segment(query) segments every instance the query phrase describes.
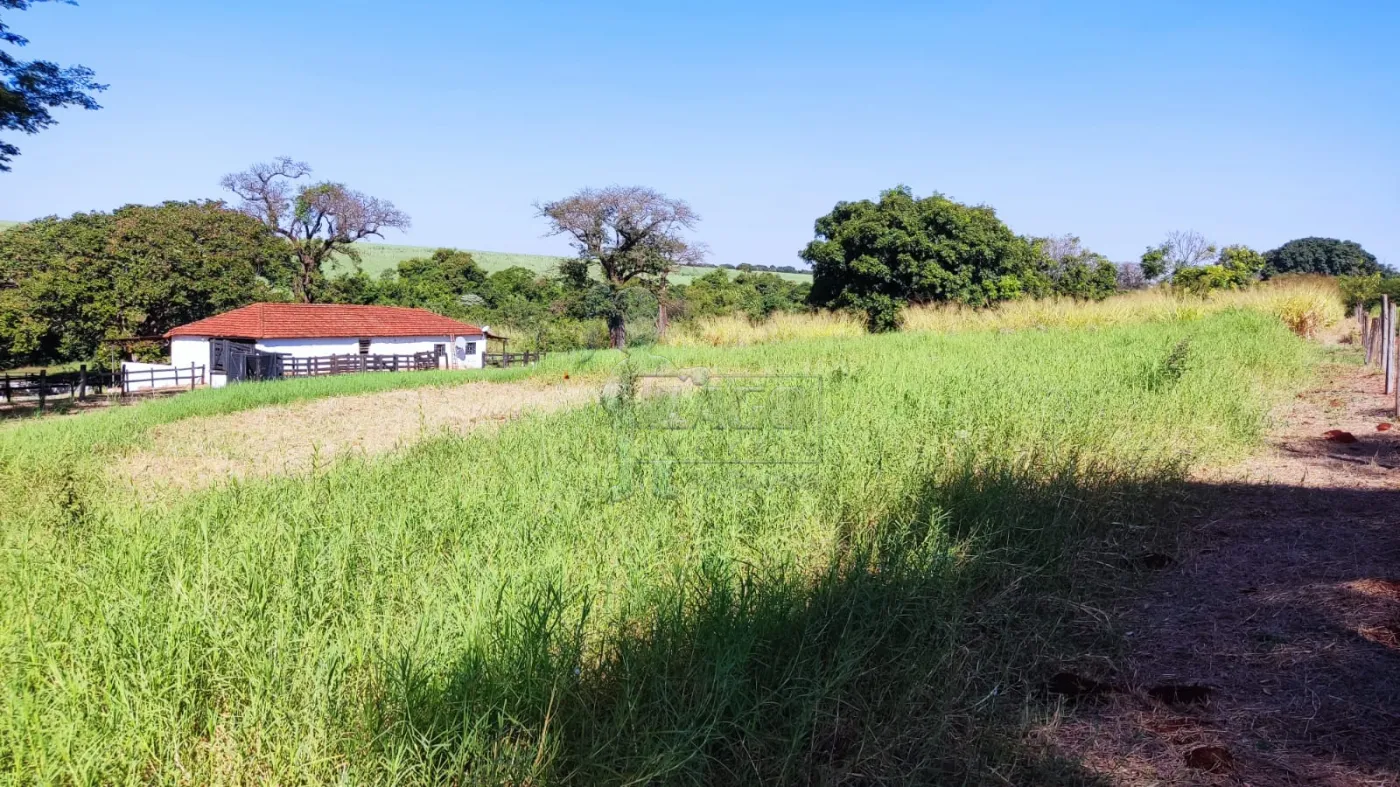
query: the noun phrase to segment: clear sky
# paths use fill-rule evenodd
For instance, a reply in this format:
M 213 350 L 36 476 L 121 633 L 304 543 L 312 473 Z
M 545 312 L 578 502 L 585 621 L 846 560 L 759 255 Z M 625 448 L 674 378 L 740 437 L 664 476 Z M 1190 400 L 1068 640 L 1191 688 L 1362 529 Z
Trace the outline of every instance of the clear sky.
M 4 19 L 32 41 L 24 55 L 87 65 L 111 85 L 100 112 L 64 111 L 59 125 L 36 136 L 9 137 L 23 149 L 10 174 L 0 174 L 0 218 L 21 219 L 172 199 L 219 197 L 220 175 L 282 154 L 310 161 L 319 176 L 392 200 L 415 219 L 409 233 L 389 233 L 387 242 L 540 253 L 567 251 L 533 215 L 531 205 L 590 185 L 643 184 L 690 201 L 704 218 L 697 234 L 720 263 L 794 264 L 818 217 L 840 200 L 866 199 L 895 184 L 994 206 L 1015 231 L 1033 235 L 1072 233 L 1116 260 L 1133 259 L 1172 229 L 1194 229 L 1221 243 L 1244 243 L 1266 250 L 1294 237 L 1316 235 L 1355 239 L 1391 265 L 1400 266 L 1400 2 L 1106 0 L 1090 2 L 594 2 L 580 3 L 312 0 L 82 0 L 78 8 L 49 2 Z

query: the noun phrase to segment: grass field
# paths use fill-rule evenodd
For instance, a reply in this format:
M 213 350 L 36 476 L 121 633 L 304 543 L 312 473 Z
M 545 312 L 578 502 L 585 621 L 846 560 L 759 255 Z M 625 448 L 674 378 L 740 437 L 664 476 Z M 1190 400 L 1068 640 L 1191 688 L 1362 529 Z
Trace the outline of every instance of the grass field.
M 619 418 L 663 405 L 645 398 L 522 420 L 489 436 L 429 437 L 395 456 L 338 462 L 310 476 L 258 480 L 145 503 L 102 482 L 112 457 L 146 446 L 152 425 L 382 384 L 367 376 L 209 391 L 117 412 L 21 425 L 0 433 L 0 765 L 14 781 L 82 783 L 828 783 L 845 780 L 912 783 L 1072 781 L 1074 773 L 1017 745 L 1019 731 L 1040 712 L 1031 689 L 1071 646 L 1081 601 L 1133 556 L 1174 535 L 1165 525 L 1176 483 L 1192 467 L 1235 459 L 1255 445 L 1274 397 L 1288 395 L 1307 373 L 1314 351 L 1264 310 L 1234 310 L 1195 317 L 1088 329 L 978 330 L 796 340 L 732 348 L 664 348 L 633 363 L 813 375 L 822 381 L 821 461 L 798 474 L 782 465 L 676 467 L 664 484 L 619 460 Z M 528 375 L 604 376 L 623 360 L 616 353 L 557 355 Z M 790 433 L 766 426 L 745 439 L 783 441 Z

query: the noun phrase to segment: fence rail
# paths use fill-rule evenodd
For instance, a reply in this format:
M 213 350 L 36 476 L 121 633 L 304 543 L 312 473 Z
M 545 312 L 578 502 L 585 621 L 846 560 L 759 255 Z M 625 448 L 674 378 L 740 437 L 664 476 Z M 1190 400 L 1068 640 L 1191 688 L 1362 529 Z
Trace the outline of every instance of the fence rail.
M 84 365 L 77 371 L 48 374 L 47 370 L 29 374 L 0 373 L 0 396 L 8 404 L 22 398 L 34 398 L 45 399 L 55 395 L 67 394 L 83 400 L 89 392 L 102 393 L 106 388 L 120 386 L 121 372 L 102 369 L 89 369 Z
M 527 352 L 518 353 L 484 353 L 484 365 L 504 368 L 514 365 L 528 365 L 539 362 L 545 355 L 541 352 Z
M 192 390 L 205 380 L 205 366 L 192 364 L 187 367 L 173 367 L 166 369 L 124 369 L 120 375 L 120 383 L 123 395 L 135 391 L 146 391 L 167 390 L 187 387 Z
M 39 412 L 43 413 L 49 402 L 56 397 L 66 397 L 70 400 L 85 401 L 91 396 L 119 392 L 122 396 L 135 392 L 170 390 L 187 387 L 191 389 L 204 381 L 206 367 L 194 365 L 189 367 L 158 369 L 89 369 L 83 364 L 77 371 L 50 373 L 45 370 L 30 374 L 0 373 L 0 397 L 6 405 L 37 402 Z
M 438 356 L 429 352 L 408 355 L 337 355 L 301 358 L 284 355 L 281 360 L 283 377 L 296 377 L 330 375 L 376 371 L 418 371 L 439 369 Z

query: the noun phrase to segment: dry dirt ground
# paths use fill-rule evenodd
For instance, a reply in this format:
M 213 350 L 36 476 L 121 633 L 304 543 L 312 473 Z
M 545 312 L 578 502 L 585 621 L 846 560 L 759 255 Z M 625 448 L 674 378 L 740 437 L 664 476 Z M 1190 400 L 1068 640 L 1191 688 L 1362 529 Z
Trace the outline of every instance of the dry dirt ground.
M 289 405 L 262 408 L 212 417 L 186 419 L 154 428 L 147 448 L 126 457 L 111 470 L 116 478 L 139 489 L 195 489 L 211 486 L 227 479 L 302 473 L 348 455 L 374 455 L 392 451 L 445 431 L 460 434 L 494 426 L 528 413 L 548 412 L 585 403 L 599 396 L 596 383 L 531 380 L 509 383 L 484 382 L 318 399 Z
M 1090 655 L 1074 675 L 1098 681 L 1069 689 L 1063 716 L 1037 733 L 1035 743 L 1081 765 L 1085 780 L 1095 784 L 1400 785 L 1400 432 L 1393 415 L 1394 398 L 1382 397 L 1380 373 L 1350 365 L 1328 364 L 1315 388 L 1280 409 L 1267 449 L 1252 461 L 1197 478 L 1190 495 L 1201 505 L 1181 558 L 1162 568 L 1145 588 L 1111 604 L 1108 618 L 1127 644 L 1123 653 Z

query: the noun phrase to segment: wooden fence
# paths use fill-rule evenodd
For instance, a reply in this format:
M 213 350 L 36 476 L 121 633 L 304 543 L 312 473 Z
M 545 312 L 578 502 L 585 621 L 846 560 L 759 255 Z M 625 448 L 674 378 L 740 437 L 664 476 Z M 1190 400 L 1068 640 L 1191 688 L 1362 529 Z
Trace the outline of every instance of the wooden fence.
M 543 357 L 543 352 L 527 352 L 520 353 L 484 353 L 484 365 L 505 368 L 515 365 L 528 365 L 539 362 Z
M 1355 313 L 1365 354 L 1365 364 L 1379 366 L 1383 376 L 1383 394 L 1395 396 L 1393 414 L 1400 418 L 1400 360 L 1397 356 L 1397 306 L 1387 296 L 1382 296 L 1380 314 L 1374 317 L 1370 316 L 1368 309 L 1358 304 Z
M 302 358 L 283 356 L 281 360 L 283 377 L 302 377 L 378 371 L 418 371 L 439 369 L 438 357 L 430 352 L 407 355 L 336 355 Z
M 13 404 L 23 401 L 37 401 L 39 413 L 43 413 L 47 405 L 53 398 L 64 396 L 71 400 L 86 401 L 90 396 L 119 392 L 124 395 L 137 391 L 153 390 L 192 389 L 204 380 L 205 367 L 197 366 L 163 369 L 125 370 L 89 369 L 85 364 L 76 371 L 49 374 L 46 369 L 34 374 L 20 374 L 0 373 L 0 396 L 5 404 Z
M 187 367 L 173 367 L 161 369 L 154 368 L 146 369 L 124 369 L 119 376 L 123 395 L 138 391 L 152 391 L 182 389 L 194 390 L 197 385 L 205 381 L 205 366 L 192 364 Z
M 107 388 L 120 386 L 121 372 L 102 369 L 89 369 L 83 364 L 78 371 L 49 374 L 46 370 L 31 374 L 20 374 L 0 373 L 0 395 L 5 403 L 13 403 L 16 399 L 35 398 L 44 399 L 57 395 L 67 394 L 83 400 L 90 393 L 101 393 Z

